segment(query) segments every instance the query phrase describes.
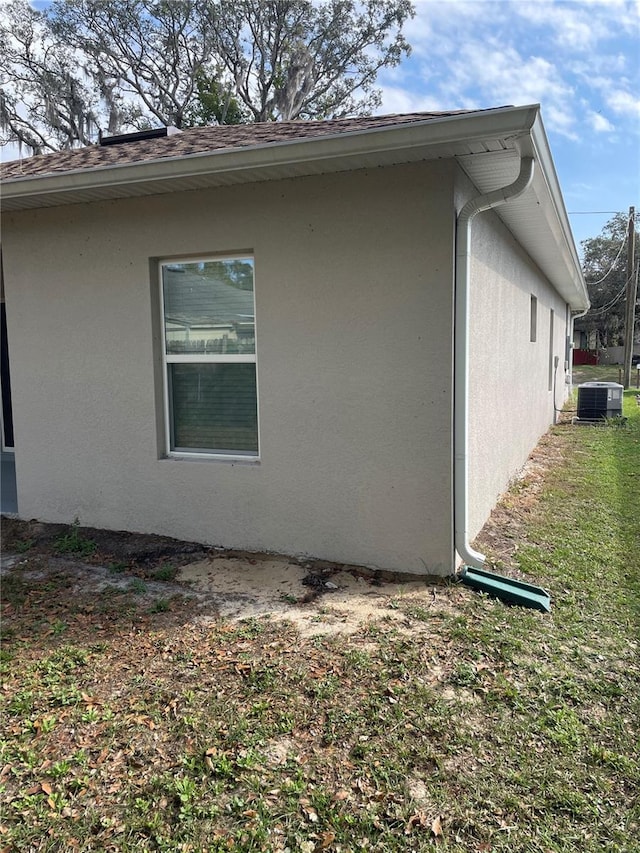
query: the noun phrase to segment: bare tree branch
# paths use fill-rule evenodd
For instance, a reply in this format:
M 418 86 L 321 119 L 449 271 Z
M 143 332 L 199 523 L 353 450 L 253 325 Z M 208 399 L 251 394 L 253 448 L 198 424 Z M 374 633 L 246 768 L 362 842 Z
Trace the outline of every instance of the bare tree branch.
M 410 50 L 401 29 L 414 10 L 410 0 L 187 0 L 56 0 L 42 12 L 34 10 L 27 0 L 11 0 L 0 7 L 0 142 L 14 142 L 34 152 L 90 144 L 103 129 L 112 134 L 159 123 L 180 126 L 196 121 L 260 121 L 334 117 L 357 112 L 366 113 L 380 103 L 380 93 L 373 87 L 379 70 L 397 65 Z
M 97 127 L 97 110 L 99 98 L 94 86 L 78 69 L 73 54 L 53 39 L 43 15 L 33 10 L 25 0 L 14 0 L 0 9 L 0 144 L 13 143 L 33 153 L 72 147 L 79 144 L 88 144 Z

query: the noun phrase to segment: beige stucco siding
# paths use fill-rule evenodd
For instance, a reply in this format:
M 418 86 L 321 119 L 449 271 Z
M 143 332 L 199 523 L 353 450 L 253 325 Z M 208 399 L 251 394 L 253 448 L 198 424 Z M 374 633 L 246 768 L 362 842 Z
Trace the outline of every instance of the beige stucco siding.
M 226 546 L 297 553 L 391 569 L 445 573 L 451 570 L 451 348 L 453 228 L 453 170 L 447 163 L 433 163 L 17 213 L 3 218 L 3 247 L 13 385 L 19 510 L 21 516 L 123 529 L 149 531 Z M 156 259 L 246 252 L 255 256 L 255 278 L 261 461 L 256 464 L 162 458 L 162 397 L 159 386 Z
M 499 496 L 522 467 L 539 438 L 548 428 L 554 417 L 553 384 L 555 378 L 557 407 L 561 407 L 566 397 L 565 372 L 565 338 L 567 334 L 566 305 L 536 266 L 516 242 L 493 211 L 478 214 L 472 225 L 470 369 L 469 474 L 469 526 L 471 537 L 480 530 Z M 537 298 L 537 340 L 530 342 L 531 295 Z M 550 311 L 554 312 L 552 347 L 550 347 Z M 556 371 L 553 366 L 553 356 L 560 360 Z

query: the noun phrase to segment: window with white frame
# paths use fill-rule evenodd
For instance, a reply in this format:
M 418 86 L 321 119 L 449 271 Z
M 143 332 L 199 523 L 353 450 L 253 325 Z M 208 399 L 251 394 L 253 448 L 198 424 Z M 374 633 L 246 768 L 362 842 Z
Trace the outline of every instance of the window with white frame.
M 254 261 L 252 257 L 212 257 L 194 260 L 162 261 L 160 267 L 165 395 L 165 416 L 169 455 L 193 454 L 225 457 L 258 458 L 258 433 L 254 287 Z

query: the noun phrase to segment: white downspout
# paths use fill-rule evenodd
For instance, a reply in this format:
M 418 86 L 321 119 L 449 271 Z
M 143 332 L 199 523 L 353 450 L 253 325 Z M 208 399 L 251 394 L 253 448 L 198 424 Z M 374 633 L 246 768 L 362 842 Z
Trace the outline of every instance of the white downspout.
M 455 312 L 454 331 L 455 340 L 454 359 L 454 514 L 455 548 L 463 563 L 481 569 L 486 557 L 472 548 L 469 543 L 468 517 L 469 501 L 468 427 L 469 389 L 469 314 L 471 222 L 478 213 L 493 208 L 521 195 L 530 185 L 533 178 L 534 162 L 532 156 L 521 157 L 520 172 L 515 181 L 504 187 L 471 199 L 465 204 L 458 216 L 456 227 Z

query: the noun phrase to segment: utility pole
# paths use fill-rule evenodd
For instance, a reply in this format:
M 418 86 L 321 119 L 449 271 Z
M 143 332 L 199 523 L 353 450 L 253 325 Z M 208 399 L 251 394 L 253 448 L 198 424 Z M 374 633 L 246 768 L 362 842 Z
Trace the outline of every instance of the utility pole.
M 635 308 L 637 296 L 637 282 L 635 274 L 635 209 L 632 205 L 629 210 L 627 249 L 626 309 L 625 316 L 624 359 L 623 363 L 624 371 L 623 385 L 627 390 L 630 386 L 635 324 Z

